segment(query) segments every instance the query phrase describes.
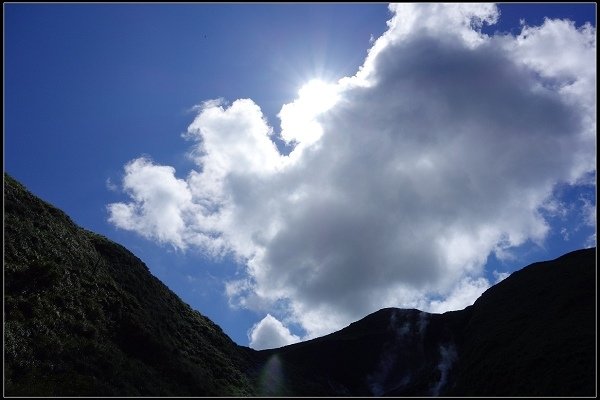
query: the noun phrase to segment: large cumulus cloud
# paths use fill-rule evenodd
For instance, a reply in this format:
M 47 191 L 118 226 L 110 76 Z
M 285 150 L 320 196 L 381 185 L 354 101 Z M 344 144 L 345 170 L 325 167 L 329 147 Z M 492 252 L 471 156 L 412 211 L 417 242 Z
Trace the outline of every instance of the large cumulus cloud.
M 529 240 L 542 243 L 550 228 L 540 209 L 549 203 L 556 183 L 577 184 L 596 169 L 595 86 L 595 28 L 588 25 L 578 29 L 569 21 L 547 20 L 539 27 L 524 26 L 520 35 L 484 36 L 479 30 L 483 23 L 494 23 L 499 16 L 495 5 L 397 5 L 389 6 L 393 13 L 387 32 L 375 42 L 359 72 L 323 89 L 329 100 L 318 110 L 306 95 L 281 109 L 282 132 L 274 132 L 252 99 L 204 102 L 188 130 L 198 168 L 179 179 L 173 169 L 142 157 L 126 165 L 124 185 L 131 201 L 109 205 L 109 219 L 114 225 L 183 249 L 194 245 L 213 255 L 231 253 L 245 268 L 245 277 L 227 282 L 227 292 L 232 304 L 278 315 L 303 327 L 307 338 L 327 333 L 384 306 L 414 307 L 438 312 L 465 306 L 489 286 L 481 271 L 492 251 L 500 254 Z M 266 347 L 270 346 L 260 336 L 297 339 L 271 315 L 254 328 L 252 341 Z M 289 155 L 280 154 L 271 136 L 278 135 L 295 148 Z

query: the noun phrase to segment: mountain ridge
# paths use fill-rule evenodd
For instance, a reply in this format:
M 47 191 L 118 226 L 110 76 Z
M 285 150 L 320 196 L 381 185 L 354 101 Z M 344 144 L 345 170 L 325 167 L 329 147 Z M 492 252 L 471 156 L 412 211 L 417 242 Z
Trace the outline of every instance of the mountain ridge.
M 183 302 L 150 272 L 142 261 L 122 246 L 96 234 L 77 227 L 66 214 L 34 196 L 6 173 L 4 177 L 5 231 L 4 273 L 5 283 L 5 393 L 9 395 L 43 396 L 88 395 L 162 396 L 179 395 L 254 395 L 255 391 L 246 371 L 252 369 L 251 349 L 239 347 L 215 324 Z
M 182 301 L 148 270 L 147 266 L 125 247 L 77 226 L 67 214 L 31 194 L 25 187 L 4 173 L 4 283 L 5 394 L 11 396 L 403 396 L 571 396 L 595 395 L 596 347 L 596 248 L 577 250 L 552 260 L 528 265 L 487 290 L 474 304 L 462 310 L 435 315 L 412 309 L 387 308 L 376 311 L 338 331 L 322 337 L 275 349 L 257 351 L 235 344 L 220 327 Z
M 381 309 L 331 334 L 308 341 L 264 351 L 301 370 L 297 374 L 310 381 L 322 381 L 318 389 L 328 395 L 386 396 L 590 396 L 596 393 L 595 377 L 596 361 L 595 248 L 572 251 L 555 259 L 530 264 L 488 289 L 471 305 L 462 310 L 445 312 L 441 314 L 394 308 Z M 305 396 L 314 396 L 318 393 L 303 381 L 290 379 L 293 391 Z M 558 309 L 570 313 L 557 319 L 551 313 Z M 551 296 L 562 286 L 569 292 L 560 296 Z M 539 281 L 529 289 L 532 280 Z M 504 374 L 498 374 L 498 368 L 503 368 Z

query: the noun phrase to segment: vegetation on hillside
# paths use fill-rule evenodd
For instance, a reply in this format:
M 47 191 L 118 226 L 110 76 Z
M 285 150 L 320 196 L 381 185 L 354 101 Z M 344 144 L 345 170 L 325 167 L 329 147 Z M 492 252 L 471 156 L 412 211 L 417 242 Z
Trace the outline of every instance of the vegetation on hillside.
M 247 374 L 254 368 L 251 360 L 252 350 L 236 346 L 217 325 L 184 303 L 163 284 L 151 274 L 142 262 L 125 248 L 101 236 L 77 227 L 66 214 L 32 195 L 20 184 L 5 173 L 4 180 L 5 215 L 4 220 L 5 394 L 25 396 L 67 396 L 116 395 L 123 396 L 224 395 L 241 396 L 255 393 Z

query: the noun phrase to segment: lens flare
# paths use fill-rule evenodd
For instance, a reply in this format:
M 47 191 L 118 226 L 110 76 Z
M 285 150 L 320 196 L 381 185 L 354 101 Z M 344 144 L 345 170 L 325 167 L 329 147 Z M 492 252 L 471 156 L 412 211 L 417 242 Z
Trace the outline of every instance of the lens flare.
M 260 374 L 260 396 L 275 396 L 282 395 L 284 390 L 284 380 L 282 363 L 278 355 L 274 354 L 269 359 L 263 368 Z

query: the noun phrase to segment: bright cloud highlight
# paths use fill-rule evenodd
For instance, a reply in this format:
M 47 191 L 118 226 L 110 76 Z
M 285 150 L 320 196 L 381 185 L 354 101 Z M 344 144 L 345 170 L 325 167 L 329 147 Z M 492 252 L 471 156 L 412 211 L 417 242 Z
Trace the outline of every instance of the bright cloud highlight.
M 279 347 L 298 342 L 301 339 L 297 336 L 292 334 L 281 322 L 268 313 L 266 317 L 252 327 L 248 334 L 250 341 L 250 347 L 259 350 Z

